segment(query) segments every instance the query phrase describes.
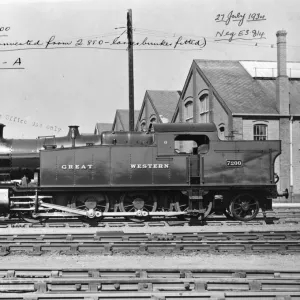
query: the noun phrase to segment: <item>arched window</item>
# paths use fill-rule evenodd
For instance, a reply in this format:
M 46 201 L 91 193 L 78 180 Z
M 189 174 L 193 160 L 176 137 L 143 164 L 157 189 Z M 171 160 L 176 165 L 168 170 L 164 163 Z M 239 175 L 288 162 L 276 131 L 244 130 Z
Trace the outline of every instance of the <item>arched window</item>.
M 255 124 L 253 128 L 253 134 L 254 140 L 259 141 L 267 140 L 268 128 L 268 126 L 264 124 Z
M 150 118 L 150 124 L 154 124 L 158 122 L 157 121 L 156 116 L 154 116 Z M 153 126 L 151 126 L 151 130 L 153 133 L 154 129 Z
M 185 104 L 185 121 L 188 123 L 192 123 L 193 121 L 193 102 L 190 100 L 188 100 Z
M 208 94 L 204 94 L 199 97 L 200 102 L 199 112 L 200 114 L 200 123 L 208 123 L 209 121 L 209 99 Z
M 142 120 L 140 126 L 140 130 L 143 132 L 147 131 L 146 130 L 146 121 L 144 120 Z
M 156 123 L 156 117 L 152 117 L 150 120 L 150 123 Z
M 221 140 L 225 140 L 225 126 L 223 123 L 218 126 L 219 132 L 219 137 Z

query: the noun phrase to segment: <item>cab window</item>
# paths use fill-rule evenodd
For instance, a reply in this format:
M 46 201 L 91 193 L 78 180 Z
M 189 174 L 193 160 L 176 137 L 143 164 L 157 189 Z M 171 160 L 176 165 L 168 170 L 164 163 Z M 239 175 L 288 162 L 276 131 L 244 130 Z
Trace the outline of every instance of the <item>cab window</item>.
M 206 154 L 209 150 L 209 138 L 205 135 L 176 135 L 174 141 L 174 149 L 175 153 L 180 154 Z

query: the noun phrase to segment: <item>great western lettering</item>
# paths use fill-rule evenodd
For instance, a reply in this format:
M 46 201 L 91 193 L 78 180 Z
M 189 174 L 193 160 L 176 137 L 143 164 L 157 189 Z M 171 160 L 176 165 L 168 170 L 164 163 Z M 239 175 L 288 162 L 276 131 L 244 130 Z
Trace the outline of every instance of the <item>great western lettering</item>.
M 80 170 L 92 169 L 93 165 L 92 164 L 86 165 L 75 165 L 72 164 L 68 165 L 63 165 L 62 164 L 61 169 L 65 170 L 70 169 L 68 170 L 73 169 L 77 170 L 82 169 Z
M 169 168 L 169 164 L 130 164 L 131 169 L 165 169 Z

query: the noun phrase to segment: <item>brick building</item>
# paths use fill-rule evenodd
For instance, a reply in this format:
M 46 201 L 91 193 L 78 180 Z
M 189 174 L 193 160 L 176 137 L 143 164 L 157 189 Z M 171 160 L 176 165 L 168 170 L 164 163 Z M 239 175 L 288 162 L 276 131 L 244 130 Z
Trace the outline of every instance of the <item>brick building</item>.
M 129 129 L 129 110 L 121 109 L 117 109 L 116 112 L 114 120 L 112 126 L 112 131 L 128 131 Z M 138 117 L 140 111 L 136 110 L 134 112 L 134 119 L 135 123 Z
M 192 122 L 201 123 L 212 122 L 216 124 L 220 139 L 273 140 L 281 139 L 282 143 L 282 153 L 276 161 L 275 168 L 280 177 L 279 186 L 280 191 L 288 187 L 290 194 L 290 201 L 300 201 L 300 62 L 286 62 L 286 31 L 278 31 L 277 36 L 277 49 L 278 57 L 277 62 L 253 61 L 194 60 L 189 72 L 173 117 L 171 122 Z
M 180 91 L 152 91 L 147 90 L 145 94 L 142 105 L 140 110 L 135 110 L 134 115 L 135 131 L 143 131 L 149 127 L 150 123 L 166 123 L 171 122 L 172 118 L 180 96 Z M 94 134 L 100 134 L 104 131 L 129 131 L 129 110 L 121 109 L 117 109 L 115 115 L 113 123 L 96 123 L 94 131 Z
M 100 135 L 103 131 L 111 131 L 112 129 L 112 125 L 114 124 L 110 123 L 96 123 L 94 131 L 94 134 Z
M 166 90 L 161 91 L 147 90 L 145 94 L 139 114 L 136 123 L 135 131 L 144 131 L 148 128 L 151 123 L 170 123 L 172 118 L 180 96 L 180 91 L 164 91 Z

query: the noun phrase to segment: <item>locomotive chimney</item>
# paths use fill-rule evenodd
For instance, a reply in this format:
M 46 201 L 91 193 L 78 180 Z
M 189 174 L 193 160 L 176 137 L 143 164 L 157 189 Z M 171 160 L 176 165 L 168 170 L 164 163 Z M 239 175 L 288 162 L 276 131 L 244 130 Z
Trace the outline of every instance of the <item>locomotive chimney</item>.
M 74 125 L 70 125 L 69 128 L 69 130 L 68 135 L 70 139 L 71 137 L 72 143 L 72 147 L 75 147 L 75 141 L 78 136 L 80 136 L 79 129 L 78 131 L 79 126 Z
M 6 125 L 5 125 L 1 123 L 0 124 L 0 139 L 3 139 L 3 130 Z

